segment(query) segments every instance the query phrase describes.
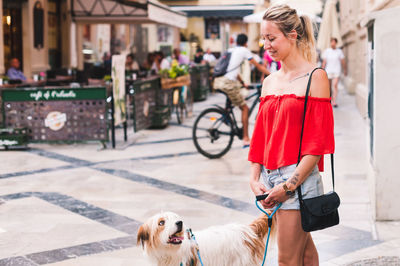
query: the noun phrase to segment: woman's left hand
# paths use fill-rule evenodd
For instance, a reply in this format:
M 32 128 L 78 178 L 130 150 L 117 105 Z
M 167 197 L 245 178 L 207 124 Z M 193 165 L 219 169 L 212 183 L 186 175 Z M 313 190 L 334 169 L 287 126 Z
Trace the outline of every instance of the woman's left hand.
M 276 186 L 267 192 L 269 195 L 264 201 L 266 207 L 268 208 L 272 208 L 280 203 L 282 203 L 286 201 L 289 197 L 290 196 L 287 196 L 284 189 L 283 188 L 283 183 Z

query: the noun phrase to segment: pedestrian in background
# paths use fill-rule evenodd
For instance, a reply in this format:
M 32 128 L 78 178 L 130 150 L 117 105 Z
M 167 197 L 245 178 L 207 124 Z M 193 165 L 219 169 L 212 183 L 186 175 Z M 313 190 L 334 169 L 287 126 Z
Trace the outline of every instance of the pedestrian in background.
M 338 84 L 342 68 L 345 76 L 347 75 L 346 64 L 345 65 L 344 55 L 341 49 L 337 48 L 337 38 L 331 38 L 331 47 L 327 49 L 323 52 L 322 57 L 323 61 L 322 66 L 327 72 L 330 83 L 332 102 L 333 107 L 338 107 L 336 101 L 338 93 Z
M 272 73 L 277 71 L 279 70 L 281 66 L 280 62 L 278 62 L 274 61 L 270 55 L 269 56 L 268 51 L 264 51 L 263 59 L 263 63 L 266 68 Z M 261 80 L 262 81 L 263 81 L 265 77 L 262 73 Z
M 188 57 L 182 54 L 181 53 L 180 49 L 179 48 L 175 48 L 173 51 L 174 60 L 175 58 L 178 61 L 179 65 L 188 65 L 190 61 Z
M 270 194 L 267 198 L 261 202 L 264 208 L 270 209 L 282 202 L 281 208 L 276 212 L 278 259 L 280 266 L 298 266 L 303 265 L 312 266 L 319 265 L 318 253 L 310 233 L 304 231 L 301 224 L 300 204 L 296 190 L 299 185 L 303 193 L 303 198 L 315 197 L 323 194 L 323 186 L 319 171 L 323 171 L 323 154 L 334 153 L 333 111 L 330 102 L 329 80 L 324 70 L 315 68 L 315 43 L 312 24 L 307 16 L 298 16 L 295 10 L 286 5 L 277 5 L 269 8 L 264 15 L 261 25 L 261 33 L 265 48 L 274 61 L 281 62 L 281 69 L 265 78 L 263 84 L 259 110 L 251 142 L 248 159 L 251 163 L 250 187 L 255 195 Z M 313 71 L 306 114 L 300 161 L 297 166 L 298 159 L 305 97 L 308 81 Z

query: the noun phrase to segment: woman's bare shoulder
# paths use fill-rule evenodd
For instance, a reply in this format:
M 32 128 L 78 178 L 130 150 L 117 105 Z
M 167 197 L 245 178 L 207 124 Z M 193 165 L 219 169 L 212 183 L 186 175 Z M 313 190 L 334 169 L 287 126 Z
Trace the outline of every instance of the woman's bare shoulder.
M 264 96 L 268 94 L 268 89 L 271 88 L 276 80 L 278 75 L 278 72 L 274 72 L 269 75 L 264 79 L 262 87 L 262 91 L 261 95 Z
M 329 98 L 330 96 L 330 87 L 329 80 L 325 71 L 326 70 L 320 69 L 318 69 L 313 72 L 310 89 L 310 95 L 314 97 L 325 98 Z

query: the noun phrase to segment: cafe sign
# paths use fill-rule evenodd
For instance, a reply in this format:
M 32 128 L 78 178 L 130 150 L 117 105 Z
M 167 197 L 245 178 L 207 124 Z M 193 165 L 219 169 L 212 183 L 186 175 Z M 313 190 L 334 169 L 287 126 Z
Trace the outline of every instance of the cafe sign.
M 35 89 L 17 90 L 4 90 L 2 93 L 3 101 L 48 101 L 71 100 L 87 100 L 106 99 L 106 93 L 104 88 L 58 88 L 56 89 Z
M 48 90 L 46 91 L 39 91 L 30 93 L 30 95 L 29 96 L 36 101 L 43 100 L 49 100 L 70 99 L 74 99 L 76 98 L 76 94 L 75 92 L 71 90 L 67 91 L 62 90 L 60 91 Z

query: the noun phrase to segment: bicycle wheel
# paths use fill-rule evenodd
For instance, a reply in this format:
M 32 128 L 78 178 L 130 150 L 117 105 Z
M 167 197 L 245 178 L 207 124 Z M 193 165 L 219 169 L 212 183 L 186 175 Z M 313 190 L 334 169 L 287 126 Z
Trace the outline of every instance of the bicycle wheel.
M 195 122 L 193 127 L 192 136 L 196 149 L 203 155 L 211 159 L 217 158 L 221 157 L 228 152 L 231 147 L 233 140 L 234 136 L 233 131 L 233 126 L 230 117 L 221 110 L 216 108 L 210 108 L 203 111 L 198 117 Z

